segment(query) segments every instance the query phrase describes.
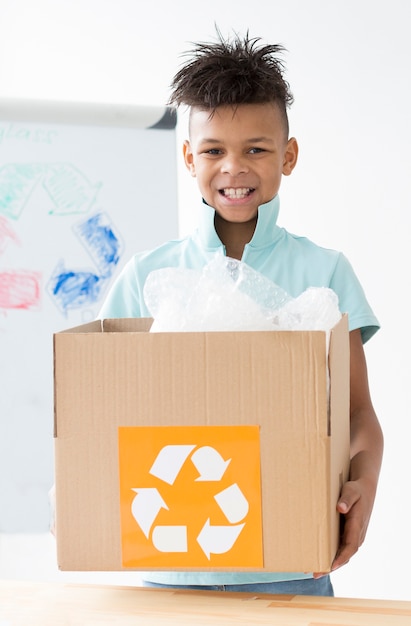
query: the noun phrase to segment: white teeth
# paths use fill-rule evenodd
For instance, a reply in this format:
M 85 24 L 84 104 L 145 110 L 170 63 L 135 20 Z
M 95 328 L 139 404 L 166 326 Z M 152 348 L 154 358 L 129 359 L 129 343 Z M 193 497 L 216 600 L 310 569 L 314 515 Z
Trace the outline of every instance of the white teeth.
M 227 197 L 234 199 L 238 199 L 246 197 L 250 192 L 251 188 L 225 188 L 224 191 L 224 195 Z

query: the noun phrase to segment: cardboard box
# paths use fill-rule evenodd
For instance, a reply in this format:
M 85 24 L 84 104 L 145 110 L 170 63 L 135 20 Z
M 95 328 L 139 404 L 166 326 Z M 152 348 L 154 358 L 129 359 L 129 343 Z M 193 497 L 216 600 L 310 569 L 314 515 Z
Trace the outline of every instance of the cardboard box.
M 335 508 L 341 486 L 347 478 L 349 462 L 349 346 L 347 316 L 343 317 L 328 335 L 322 331 L 280 331 L 184 333 L 150 333 L 151 319 L 110 319 L 92 322 L 54 335 L 56 512 L 58 565 L 61 570 L 98 570 L 191 569 L 291 571 L 329 571 L 338 546 L 340 520 Z M 210 468 L 219 468 L 213 476 Z

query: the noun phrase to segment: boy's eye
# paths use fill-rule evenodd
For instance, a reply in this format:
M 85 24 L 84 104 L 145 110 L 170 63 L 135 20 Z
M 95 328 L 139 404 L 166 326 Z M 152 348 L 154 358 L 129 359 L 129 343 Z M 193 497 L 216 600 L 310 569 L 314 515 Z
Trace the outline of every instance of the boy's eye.
M 221 152 L 221 150 L 216 148 L 213 148 L 205 151 L 206 154 L 215 155 L 219 155 Z
M 249 153 L 253 154 L 257 154 L 263 152 L 265 151 L 263 150 L 265 149 L 261 148 L 254 147 L 249 150 Z

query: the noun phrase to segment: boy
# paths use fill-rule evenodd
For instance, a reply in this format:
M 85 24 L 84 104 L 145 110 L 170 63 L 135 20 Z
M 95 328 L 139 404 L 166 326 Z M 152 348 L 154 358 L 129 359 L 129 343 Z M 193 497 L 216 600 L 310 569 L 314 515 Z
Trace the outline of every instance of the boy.
M 343 487 L 337 507 L 345 521 L 340 548 L 333 564 L 333 570 L 347 563 L 363 542 L 374 501 L 382 456 L 383 439 L 380 427 L 370 399 L 363 345 L 380 327 L 367 302 L 362 289 L 349 263 L 341 253 L 319 247 L 305 238 L 292 235 L 276 224 L 279 207 L 278 193 L 282 176 L 291 174 L 297 162 L 298 148 L 296 139 L 288 137 L 287 107 L 294 101 L 288 84 L 283 77 L 283 66 L 278 57 L 284 48 L 274 45 L 260 46 L 257 39 L 234 37 L 233 41 L 224 41 L 220 35 L 216 44 L 197 44 L 190 60 L 173 78 L 170 104 L 190 106 L 189 139 L 184 142 L 184 159 L 189 172 L 196 178 L 203 201 L 199 227 L 193 234 L 181 240 L 168 242 L 154 250 L 137 254 L 126 266 L 110 291 L 98 317 L 131 317 L 150 316 L 142 295 L 147 274 L 158 268 L 176 266 L 197 269 L 203 267 L 217 250 L 222 250 L 227 256 L 240 259 L 279 285 L 295 298 L 309 286 L 330 287 L 338 294 L 341 311 L 349 313 L 351 363 L 350 370 L 351 460 L 350 479 Z M 236 572 L 146 572 L 144 576 L 151 585 L 179 585 L 226 590 L 317 595 L 334 595 L 329 575 L 300 573 Z

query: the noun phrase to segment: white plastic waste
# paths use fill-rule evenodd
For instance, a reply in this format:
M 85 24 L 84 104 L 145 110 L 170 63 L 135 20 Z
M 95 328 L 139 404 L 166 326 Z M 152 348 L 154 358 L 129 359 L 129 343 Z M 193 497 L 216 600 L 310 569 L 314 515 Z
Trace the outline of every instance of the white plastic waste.
M 342 316 L 338 306 L 338 298 L 334 291 L 328 288 L 311 287 L 294 299 L 283 289 L 243 262 L 217 253 L 201 270 L 178 268 L 166 268 L 152 271 L 148 276 L 144 288 L 145 301 L 153 318 L 152 332 L 193 331 L 276 330 L 330 330 Z

